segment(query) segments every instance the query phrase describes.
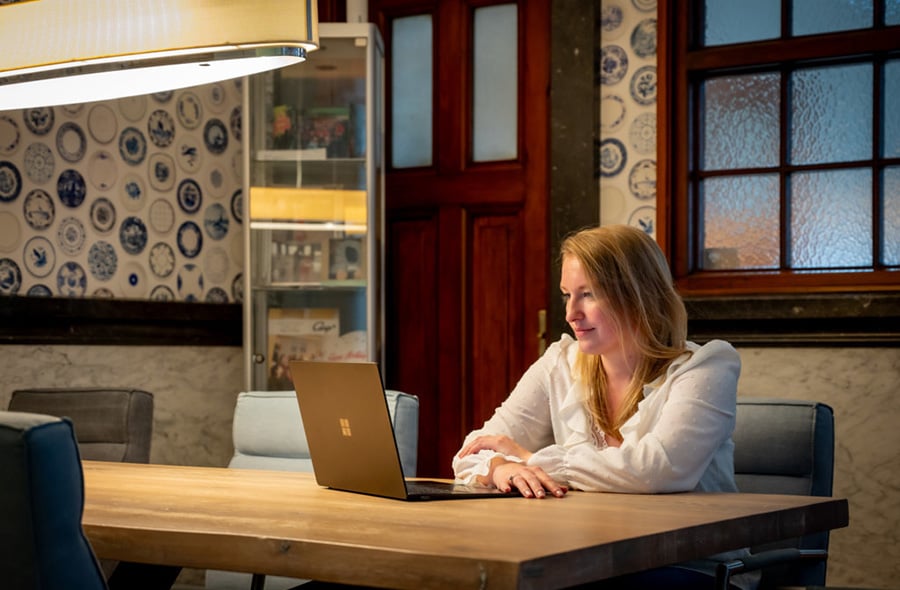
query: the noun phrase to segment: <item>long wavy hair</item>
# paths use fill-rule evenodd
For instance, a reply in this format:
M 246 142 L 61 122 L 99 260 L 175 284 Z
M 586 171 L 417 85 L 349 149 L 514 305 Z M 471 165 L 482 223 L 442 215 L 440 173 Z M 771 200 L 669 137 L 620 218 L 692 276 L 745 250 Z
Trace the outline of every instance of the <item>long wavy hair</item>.
M 568 236 L 561 245 L 560 263 L 569 257 L 579 260 L 594 293 L 606 299 L 611 313 L 611 319 L 624 345 L 630 334 L 639 358 L 629 385 L 624 404 L 617 415 L 610 415 L 607 399 L 608 381 L 600 356 L 579 352 L 575 368 L 577 377 L 587 385 L 586 405 L 595 427 L 621 441 L 620 427 L 636 412 L 643 395 L 643 387 L 663 375 L 672 361 L 686 352 L 687 315 L 683 301 L 676 291 L 666 258 L 654 239 L 641 230 L 626 225 L 614 225 L 584 229 Z

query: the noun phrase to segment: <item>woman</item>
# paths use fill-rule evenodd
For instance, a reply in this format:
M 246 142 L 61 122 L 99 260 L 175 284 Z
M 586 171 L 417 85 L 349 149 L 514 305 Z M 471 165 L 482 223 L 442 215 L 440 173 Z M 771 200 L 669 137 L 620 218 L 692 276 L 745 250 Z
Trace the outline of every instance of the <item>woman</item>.
M 524 497 L 563 496 L 568 489 L 630 493 L 659 493 L 689 491 L 735 492 L 732 433 L 735 421 L 739 355 L 727 342 L 713 341 L 701 347 L 686 340 L 687 318 L 683 302 L 675 290 L 666 259 L 652 237 L 630 226 L 608 226 L 583 230 L 568 237 L 561 246 L 561 291 L 566 307 L 566 319 L 576 338 L 564 335 L 529 368 L 509 396 L 482 428 L 470 433 L 452 463 L 456 479 L 509 490 L 515 486 Z M 711 585 L 716 561 L 704 560 L 627 577 L 616 588 L 638 587 L 695 588 Z M 753 579 L 745 579 L 741 587 L 753 587 Z

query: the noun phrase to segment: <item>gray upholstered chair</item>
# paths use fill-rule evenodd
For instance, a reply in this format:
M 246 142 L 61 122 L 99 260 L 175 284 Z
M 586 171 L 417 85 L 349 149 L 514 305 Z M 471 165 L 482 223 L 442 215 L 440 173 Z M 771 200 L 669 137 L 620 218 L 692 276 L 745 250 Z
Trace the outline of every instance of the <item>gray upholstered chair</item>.
M 106 585 L 102 571 L 81 525 L 84 502 L 83 477 L 78 449 L 71 424 L 68 420 L 40 414 L 0 411 L 0 471 L 3 475 L 3 483 L 0 487 L 0 587 L 22 590 L 106 590 Z
M 142 390 L 122 388 L 44 388 L 17 390 L 13 392 L 8 407 L 10 411 L 31 412 L 69 418 L 73 423 L 82 459 L 148 463 L 150 458 L 153 412 L 154 407 L 152 394 Z
M 735 476 L 739 491 L 749 493 L 790 494 L 820 496 L 832 496 L 834 454 L 834 420 L 832 408 L 824 404 L 810 401 L 742 397 L 738 399 L 735 431 L 733 435 Z M 752 557 L 720 564 L 717 577 L 717 588 L 726 588 L 731 574 L 761 569 L 762 577 L 759 588 L 825 586 L 829 536 L 827 531 L 751 549 Z
M 312 464 L 295 391 L 252 391 L 240 393 L 237 398 L 232 427 L 234 452 L 228 468 L 313 472 Z M 414 477 L 416 473 L 418 439 L 419 401 L 416 396 L 388 389 L 385 394 L 404 473 L 408 477 Z M 273 576 L 264 576 L 214 570 L 206 572 L 206 589 L 217 590 L 247 590 L 251 589 L 282 590 L 302 584 L 304 580 Z

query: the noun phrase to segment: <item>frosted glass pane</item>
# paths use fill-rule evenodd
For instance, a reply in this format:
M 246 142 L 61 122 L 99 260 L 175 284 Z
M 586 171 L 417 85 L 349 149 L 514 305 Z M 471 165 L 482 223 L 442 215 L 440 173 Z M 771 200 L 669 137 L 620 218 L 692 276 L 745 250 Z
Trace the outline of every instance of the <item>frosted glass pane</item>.
M 900 24 L 900 0 L 886 0 L 886 11 L 885 21 L 887 26 L 896 25 Z
M 706 20 L 704 34 L 704 44 L 708 46 L 729 44 L 777 38 L 780 36 L 780 0 L 758 0 L 751 2 L 744 0 L 705 0 Z
M 883 236 L 882 249 L 883 253 L 882 260 L 884 265 L 896 266 L 900 265 L 900 167 L 885 168 L 883 179 L 883 212 Z
M 884 157 L 900 157 L 900 109 L 897 105 L 900 105 L 900 60 L 891 60 L 885 63 L 884 74 L 884 105 L 882 109 L 884 125 L 882 151 Z
M 812 164 L 870 159 L 872 155 L 872 120 L 873 66 L 869 64 L 860 64 L 799 70 L 792 75 L 791 98 L 791 162 L 795 164 Z
M 429 14 L 395 19 L 392 26 L 392 60 L 391 64 L 392 118 L 391 132 L 392 164 L 395 168 L 430 166 L 433 160 L 432 71 L 433 59 L 432 55 L 433 41 L 432 19 Z
M 474 162 L 516 159 L 517 153 L 518 42 L 517 5 L 507 4 L 480 8 L 474 11 L 474 34 L 473 63 L 474 67 L 472 148 Z
M 711 79 L 703 85 L 704 106 L 703 115 L 703 169 L 711 170 L 773 166 L 778 165 L 779 143 L 780 76 L 776 74 L 757 74 Z
M 873 0 L 793 0 L 793 35 L 797 36 L 866 28 L 873 27 Z
M 701 186 L 702 193 L 704 249 L 701 264 L 703 269 L 764 268 L 777 268 L 779 264 L 779 176 L 773 174 L 706 179 Z
M 867 266 L 872 266 L 872 180 L 871 169 L 852 169 L 795 174 L 791 179 L 791 267 L 796 269 L 811 268 L 833 268 Z

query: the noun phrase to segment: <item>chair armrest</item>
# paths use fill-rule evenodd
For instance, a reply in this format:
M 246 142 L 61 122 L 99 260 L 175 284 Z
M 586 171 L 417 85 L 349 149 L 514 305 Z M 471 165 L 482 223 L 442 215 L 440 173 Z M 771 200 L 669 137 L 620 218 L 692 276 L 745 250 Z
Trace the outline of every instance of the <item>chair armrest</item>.
M 808 549 L 785 548 L 766 551 L 750 555 L 744 558 L 718 564 L 716 572 L 716 582 L 715 589 L 720 590 L 728 590 L 730 579 L 732 575 L 745 572 L 759 570 L 773 565 L 801 561 L 824 561 L 827 557 L 827 551 L 819 549 Z

